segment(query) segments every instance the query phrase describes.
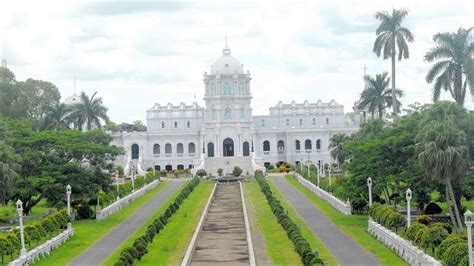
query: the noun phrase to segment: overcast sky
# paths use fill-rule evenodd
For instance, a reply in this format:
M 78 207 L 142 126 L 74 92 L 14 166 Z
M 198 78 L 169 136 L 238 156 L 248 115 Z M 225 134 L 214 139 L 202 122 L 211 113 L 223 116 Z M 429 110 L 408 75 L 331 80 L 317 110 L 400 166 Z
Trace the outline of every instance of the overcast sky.
M 473 27 L 474 1 L 451 0 L 447 1 L 313 1 L 281 2 L 272 0 L 247 2 L 208 1 L 204 2 L 118 2 L 38 1 L 2 1 L 0 5 L 0 34 L 3 55 L 19 81 L 30 78 L 52 81 L 59 89 L 64 98 L 74 93 L 73 78 L 76 77 L 76 91 L 83 90 L 90 94 L 97 90 L 109 109 L 109 114 L 114 122 L 145 120 L 145 111 L 155 103 L 166 104 L 192 103 L 195 95 L 198 103 L 203 105 L 202 97 L 204 93 L 203 74 L 221 54 L 226 34 L 232 53 L 252 75 L 251 88 L 254 114 L 268 114 L 268 108 L 279 102 L 303 102 L 306 98 L 311 102 L 337 100 L 350 112 L 363 87 L 363 65 L 367 65 L 367 74 L 390 72 L 390 62 L 376 57 L 372 50 L 377 22 L 372 15 L 379 10 L 390 10 L 394 7 L 407 9 L 410 13 L 403 24 L 413 32 L 415 40 L 410 46 L 410 59 L 397 63 L 397 86 L 406 92 L 402 102 L 404 106 L 412 102 L 431 102 L 431 85 L 426 84 L 425 76 L 430 64 L 423 61 L 424 54 L 433 45 L 432 36 L 438 32 L 455 31 L 461 26 Z M 470 109 L 474 105 L 468 95 L 466 101 Z

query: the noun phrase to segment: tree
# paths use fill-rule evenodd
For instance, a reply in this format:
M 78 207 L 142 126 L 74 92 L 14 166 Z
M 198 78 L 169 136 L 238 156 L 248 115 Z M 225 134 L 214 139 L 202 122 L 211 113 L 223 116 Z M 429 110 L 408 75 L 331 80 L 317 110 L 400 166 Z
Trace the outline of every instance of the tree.
M 232 174 L 235 177 L 239 177 L 242 173 L 243 171 L 239 166 L 235 166 L 233 169 Z
M 103 104 L 101 98 L 96 98 L 97 91 L 89 98 L 83 91 L 80 96 L 80 101 L 72 106 L 72 110 L 71 117 L 75 124 L 75 128 L 81 130 L 85 124 L 87 130 L 91 130 L 94 126 L 101 129 L 101 119 L 105 121 L 106 123 L 109 122 L 109 118 L 107 115 L 107 108 Z
M 417 137 L 417 141 L 418 159 L 428 178 L 439 182 L 445 185 L 445 197 L 452 222 L 459 231 L 462 227 L 458 207 L 456 203 L 452 185 L 452 180 L 464 177 L 467 171 L 468 165 L 468 148 L 466 134 L 459 126 L 460 121 L 465 115 L 464 110 L 453 103 L 447 102 L 439 102 L 427 111 L 426 117 L 423 122 L 423 126 Z
M 51 106 L 46 107 L 46 116 L 44 120 L 42 128 L 44 129 L 53 130 L 58 130 L 69 129 L 69 125 L 71 121 L 69 117 L 71 111 L 69 107 L 62 103 Z
M 383 112 L 386 107 L 392 106 L 394 102 L 397 102 L 398 106 L 400 106 L 400 102 L 396 100 L 393 100 L 393 89 L 392 91 L 388 89 L 388 85 L 390 81 L 390 77 L 387 77 L 388 73 L 384 71 L 384 73 L 376 75 L 375 79 L 369 75 L 366 76 L 365 79 L 367 85 L 366 89 L 362 92 L 361 96 L 361 100 L 358 106 L 359 108 L 363 109 L 367 107 L 373 118 L 375 111 L 378 111 L 379 116 L 380 120 L 383 116 Z M 401 90 L 395 89 L 395 94 L 400 98 L 403 94 Z
M 457 33 L 437 33 L 433 38 L 437 45 L 436 47 L 430 49 L 425 56 L 425 61 L 430 62 L 435 62 L 429 71 L 426 77 L 426 82 L 433 83 L 433 101 L 438 101 L 440 96 L 441 90 L 449 91 L 451 95 L 458 105 L 463 106 L 467 89 L 468 86 L 474 93 L 474 43 L 470 37 L 472 28 L 467 29 L 459 28 Z
M 223 174 L 223 169 L 222 168 L 218 168 L 217 171 L 218 176 L 221 177 Z
M 383 58 L 386 59 L 391 58 L 392 74 L 392 104 L 394 117 L 396 116 L 399 110 L 396 100 L 396 86 L 395 82 L 396 78 L 395 67 L 395 59 L 398 50 L 398 60 L 401 61 L 403 57 L 405 59 L 409 58 L 409 51 L 407 41 L 412 43 L 414 39 L 412 33 L 406 28 L 401 25 L 403 21 L 408 14 L 407 10 L 399 9 L 401 10 L 392 9 L 392 15 L 385 11 L 380 11 L 375 14 L 375 18 L 380 21 L 380 24 L 376 30 L 377 37 L 374 43 L 373 51 L 379 58 L 383 54 Z
M 26 113 L 27 119 L 33 121 L 37 123 L 43 119 L 48 107 L 58 105 L 61 97 L 58 89 L 55 85 L 50 82 L 38 80 L 35 80 L 30 78 L 23 82 L 18 82 L 18 86 L 21 91 L 21 97 L 19 101 L 26 109 Z
M 20 163 L 20 156 L 16 154 L 13 148 L 5 143 L 4 141 L 0 141 L 0 204 L 6 204 L 13 191 L 13 185 L 15 181 L 19 176 L 18 172 L 19 172 L 21 167 L 19 161 Z
M 345 146 L 349 141 L 349 137 L 343 133 L 333 135 L 330 139 L 330 142 L 329 147 L 331 150 L 331 155 L 338 163 L 338 167 L 344 163 L 349 154 L 349 152 L 345 147 Z

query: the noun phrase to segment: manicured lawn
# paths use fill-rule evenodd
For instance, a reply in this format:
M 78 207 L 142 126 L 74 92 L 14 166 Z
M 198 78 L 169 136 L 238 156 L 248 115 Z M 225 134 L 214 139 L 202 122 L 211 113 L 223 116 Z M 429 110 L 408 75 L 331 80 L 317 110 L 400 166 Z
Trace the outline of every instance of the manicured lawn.
M 332 255 L 321 240 L 313 232 L 307 225 L 304 221 L 297 213 L 292 206 L 280 192 L 279 190 L 271 180 L 267 180 L 271 188 L 275 195 L 280 201 L 283 207 L 287 210 L 290 217 L 300 228 L 302 235 L 307 239 L 311 246 L 313 250 L 318 249 L 319 253 L 319 257 L 324 260 L 327 265 L 338 265 L 336 258 Z
M 272 212 L 263 193 L 260 190 L 260 188 L 257 182 L 253 181 L 245 184 L 244 187 L 245 196 L 248 200 L 249 203 L 247 209 L 253 208 L 255 217 L 252 226 L 258 229 L 264 237 L 266 244 L 266 253 L 275 265 L 302 265 L 300 257 L 295 250 L 293 243 L 288 237 L 285 231 L 278 222 L 276 217 Z
M 51 255 L 33 264 L 36 265 L 65 265 L 72 259 L 77 256 L 90 246 L 96 242 L 130 215 L 150 200 L 164 188 L 168 183 L 162 183 L 134 201 L 119 211 L 102 221 L 90 220 L 78 221 L 73 223 L 74 232 L 74 236 L 71 238 L 64 244 L 52 251 Z
M 11 202 L 7 205 L 0 205 L 0 224 L 4 223 L 5 224 L 10 226 L 9 221 L 14 218 L 17 219 L 18 215 L 16 208 L 14 203 Z M 28 215 L 36 219 L 24 219 L 24 224 L 28 224 L 36 221 L 41 218 L 37 217 L 37 216 L 45 214 L 50 210 L 55 210 L 55 208 L 48 208 L 46 199 L 43 199 L 38 202 L 38 204 L 33 207 Z M 14 224 L 15 226 L 18 224 Z
M 366 250 L 373 253 L 380 261 L 384 265 L 407 265 L 405 262 L 388 248 L 374 238 L 367 232 L 368 222 L 368 217 L 361 215 L 353 215 L 347 216 L 340 213 L 327 203 L 319 198 L 310 191 L 300 184 L 297 180 L 290 176 L 286 176 L 286 180 L 310 199 L 315 205 L 319 207 L 324 214 L 331 219 L 331 221 L 345 233 L 357 242 Z
M 165 228 L 156 235 L 152 243 L 148 245 L 148 253 L 135 265 L 179 265 L 183 258 L 198 222 L 210 195 L 214 182 L 202 181 L 182 204 L 178 210 L 171 218 Z M 156 213 L 155 217 L 159 217 L 165 209 L 161 209 Z M 130 238 L 134 240 L 136 237 Z M 106 264 L 104 265 L 113 265 L 111 264 Z

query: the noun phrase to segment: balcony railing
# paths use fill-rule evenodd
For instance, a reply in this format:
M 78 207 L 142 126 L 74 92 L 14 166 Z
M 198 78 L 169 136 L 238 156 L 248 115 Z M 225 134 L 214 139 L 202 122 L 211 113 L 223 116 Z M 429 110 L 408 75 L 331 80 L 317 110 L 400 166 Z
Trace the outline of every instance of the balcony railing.
M 269 155 L 270 153 L 270 151 L 264 151 L 264 153 L 263 151 L 264 155 Z

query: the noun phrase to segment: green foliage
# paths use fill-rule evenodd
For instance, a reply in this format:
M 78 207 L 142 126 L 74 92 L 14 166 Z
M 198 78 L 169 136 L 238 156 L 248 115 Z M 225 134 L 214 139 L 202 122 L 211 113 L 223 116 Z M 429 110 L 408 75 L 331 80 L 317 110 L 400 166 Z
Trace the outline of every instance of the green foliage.
M 233 169 L 232 174 L 233 176 L 238 177 L 242 174 L 243 170 L 238 166 L 235 166 Z
M 346 159 L 349 155 L 349 151 L 346 147 L 345 145 L 349 142 L 349 136 L 348 136 L 343 133 L 339 133 L 332 136 L 330 139 L 329 149 L 331 150 L 331 157 L 337 161 L 339 165 L 342 165 L 345 161 Z
M 419 223 L 414 223 L 407 229 L 406 234 L 407 239 L 412 240 L 410 241 L 415 241 L 416 236 L 418 233 L 418 232 L 427 228 L 427 226 L 423 224 Z
M 196 171 L 196 175 L 197 175 L 202 178 L 203 177 L 207 175 L 206 171 L 203 169 L 199 169 Z
M 363 109 L 367 108 L 371 114 L 372 118 L 375 118 L 375 112 L 378 112 L 378 118 L 381 119 L 383 118 L 384 111 L 387 107 L 391 107 L 393 103 L 392 92 L 389 88 L 390 79 L 387 72 L 381 74 L 377 74 L 375 78 L 368 75 L 364 78 L 367 86 L 364 90 L 361 95 L 361 100 L 357 108 Z M 403 94 L 401 90 L 396 89 L 395 93 L 397 97 L 401 97 Z M 400 102 L 397 102 L 397 106 L 400 106 Z
M 429 225 L 430 224 L 432 219 L 427 215 L 421 215 L 416 218 L 416 220 L 417 222 L 425 225 Z
M 166 226 L 167 222 L 171 217 L 179 208 L 181 204 L 189 195 L 200 182 L 200 178 L 194 177 L 191 182 L 187 184 L 185 188 L 181 190 L 177 197 L 175 198 L 174 202 L 169 205 L 164 213 L 158 218 L 153 221 L 147 228 L 144 234 L 136 239 L 132 245 L 132 247 L 127 247 L 121 251 L 119 260 L 113 265 L 132 265 L 135 260 L 139 260 L 148 252 L 147 245 L 152 242 L 154 237 Z
M 299 254 L 304 265 L 324 265 L 323 261 L 312 253 L 311 247 L 309 243 L 303 236 L 300 231 L 298 227 L 287 214 L 287 213 L 279 201 L 273 194 L 270 187 L 263 176 L 260 174 L 255 176 L 256 179 L 260 186 L 262 192 L 263 192 L 272 211 L 277 218 L 279 223 L 286 231 L 289 237 L 292 241 L 298 254 Z
M 425 248 L 431 248 L 434 254 L 435 248 L 439 246 L 441 242 L 447 238 L 449 234 L 447 230 L 442 227 L 432 227 L 427 229 L 427 230 L 423 235 L 423 236 L 421 240 L 421 247 Z
M 78 102 L 72 106 L 72 110 L 70 115 L 70 119 L 74 122 L 74 128 L 80 130 L 85 126 L 86 130 L 91 130 L 94 128 L 101 128 L 101 120 L 108 124 L 109 118 L 107 115 L 107 108 L 103 105 L 102 98 L 96 98 L 97 92 L 96 92 L 90 97 L 83 92 L 79 96 Z
M 388 228 L 394 228 L 396 232 L 397 229 L 406 226 L 406 221 L 405 217 L 396 211 L 392 208 L 388 206 L 377 203 L 374 203 L 369 209 L 369 215 L 378 223 Z
M 465 242 L 460 236 L 456 235 L 450 235 L 441 242 L 437 249 L 435 254 L 437 258 L 443 260 L 444 262 L 444 255 L 447 249 L 452 246 L 458 243 L 462 243 Z
M 413 241 L 416 245 L 421 246 L 422 246 L 423 242 L 423 238 L 424 239 L 426 234 L 428 233 L 429 229 L 428 227 L 420 229 L 418 232 L 417 232 Z
M 432 228 L 436 227 L 440 227 L 445 229 L 449 234 L 451 234 L 453 229 L 451 224 L 442 222 L 438 222 L 431 224 L 431 226 Z
M 222 168 L 218 168 L 217 171 L 218 176 L 221 177 L 223 174 L 223 169 Z
M 460 263 L 467 254 L 468 256 L 468 248 L 467 243 L 463 242 L 459 242 L 461 243 L 456 243 L 447 248 L 442 257 L 443 262 L 447 265 L 461 265 Z

